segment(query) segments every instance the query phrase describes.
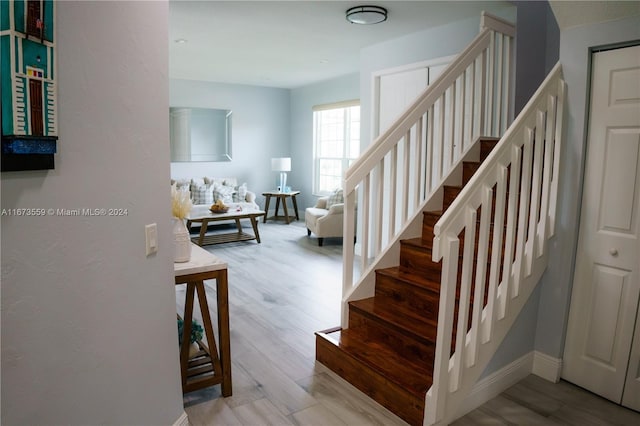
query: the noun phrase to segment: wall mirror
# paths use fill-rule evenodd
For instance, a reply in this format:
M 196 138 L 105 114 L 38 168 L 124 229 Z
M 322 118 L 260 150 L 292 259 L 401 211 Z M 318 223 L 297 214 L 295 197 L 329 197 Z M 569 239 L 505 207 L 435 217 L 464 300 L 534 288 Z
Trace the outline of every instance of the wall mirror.
M 170 136 L 171 162 L 216 162 L 231 161 L 231 120 L 232 110 L 199 108 L 175 107 L 170 107 Z

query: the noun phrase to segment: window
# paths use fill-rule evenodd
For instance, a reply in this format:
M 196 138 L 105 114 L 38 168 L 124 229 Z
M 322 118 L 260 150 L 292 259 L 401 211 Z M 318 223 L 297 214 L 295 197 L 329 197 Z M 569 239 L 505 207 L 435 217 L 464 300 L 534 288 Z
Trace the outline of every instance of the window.
M 346 169 L 355 161 L 360 154 L 360 107 L 357 101 L 346 102 L 346 103 L 319 106 L 313 108 L 314 136 L 314 169 L 313 192 L 317 195 L 326 195 L 337 188 L 341 188 Z
M 43 23 L 41 13 L 41 4 L 40 0 L 28 0 L 27 5 L 27 25 L 26 34 L 34 36 L 41 38 L 43 33 Z

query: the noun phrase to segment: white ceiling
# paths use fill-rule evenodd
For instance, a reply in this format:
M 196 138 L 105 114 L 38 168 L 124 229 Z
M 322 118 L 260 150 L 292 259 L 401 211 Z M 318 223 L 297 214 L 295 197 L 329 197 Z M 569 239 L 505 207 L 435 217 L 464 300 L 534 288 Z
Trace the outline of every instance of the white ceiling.
M 509 2 L 493 0 L 489 1 L 305 1 L 191 1 L 169 0 L 169 74 L 171 78 L 198 80 L 287 88 L 293 88 L 355 72 L 359 69 L 359 51 L 363 47 L 461 19 L 480 16 L 481 11 L 494 12 L 512 6 Z M 388 21 L 376 25 L 364 26 L 351 24 L 344 18 L 347 8 L 364 4 L 373 4 L 384 7 L 389 11 Z M 186 39 L 187 43 L 174 43 L 178 39 Z
M 609 21 L 627 17 L 640 15 L 640 1 L 613 1 L 609 0 L 605 1 L 579 1 L 553 0 L 549 2 L 560 29 L 564 29 L 576 26 L 598 22 Z
M 169 76 L 173 78 L 288 88 L 293 88 L 355 72 L 359 69 L 359 51 L 363 47 L 458 20 L 479 16 L 481 11 L 494 12 L 514 5 L 507 1 L 438 1 L 434 0 L 392 1 L 365 0 L 361 1 L 267 1 L 169 0 Z M 640 14 L 640 1 L 583 1 L 551 0 L 550 4 L 560 29 L 596 22 L 607 21 Z M 384 7 L 389 11 L 388 21 L 376 25 L 364 26 L 351 24 L 344 19 L 347 8 L 364 4 L 372 4 Z M 187 39 L 185 44 L 174 43 L 178 39 Z

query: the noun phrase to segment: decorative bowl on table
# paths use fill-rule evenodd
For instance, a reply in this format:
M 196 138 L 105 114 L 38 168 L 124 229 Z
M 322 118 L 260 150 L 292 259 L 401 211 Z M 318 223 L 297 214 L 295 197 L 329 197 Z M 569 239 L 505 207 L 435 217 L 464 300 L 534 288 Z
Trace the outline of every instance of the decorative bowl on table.
M 229 206 L 217 204 L 213 204 L 210 208 L 210 211 L 213 213 L 224 213 L 228 212 L 229 208 Z

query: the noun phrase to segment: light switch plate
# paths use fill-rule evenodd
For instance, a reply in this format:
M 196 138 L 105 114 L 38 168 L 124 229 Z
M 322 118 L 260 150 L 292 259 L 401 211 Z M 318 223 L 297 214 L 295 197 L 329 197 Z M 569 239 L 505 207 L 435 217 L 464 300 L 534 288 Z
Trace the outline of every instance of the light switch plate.
M 157 224 L 155 223 L 145 225 L 146 254 L 148 256 L 152 254 L 157 253 L 158 248 L 157 233 Z

